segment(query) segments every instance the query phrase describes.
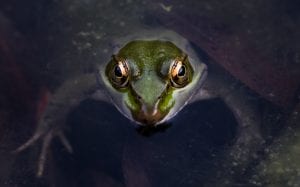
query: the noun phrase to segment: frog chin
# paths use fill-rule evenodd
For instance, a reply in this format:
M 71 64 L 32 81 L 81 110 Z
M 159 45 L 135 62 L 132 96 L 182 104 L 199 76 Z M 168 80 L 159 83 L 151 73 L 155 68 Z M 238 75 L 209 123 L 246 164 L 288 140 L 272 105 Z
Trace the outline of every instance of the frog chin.
M 152 106 L 148 106 L 145 104 L 144 103 L 139 111 L 131 112 L 132 116 L 132 117 L 136 123 L 142 126 L 155 126 L 158 124 L 165 118 L 166 114 L 158 110 L 158 106 L 159 100 Z
M 172 109 L 168 112 L 162 112 L 156 109 L 155 109 L 150 112 L 146 112 L 143 110 L 139 111 L 136 115 L 132 116 L 133 120 L 139 125 L 144 126 L 155 127 L 162 124 L 166 122 L 175 116 L 180 110 Z
M 124 115 L 131 120 L 137 124 L 143 126 L 154 127 L 167 122 L 169 120 L 176 116 L 179 111 L 180 111 L 187 105 L 193 94 L 188 95 L 188 97 L 181 98 L 180 96 L 182 96 L 180 92 L 175 92 L 174 96 L 181 99 L 177 99 L 177 102 L 175 102 L 168 107 L 164 109 L 163 111 L 161 107 L 158 106 L 161 104 L 161 99 L 159 99 L 153 104 L 148 105 L 142 102 L 140 103 L 141 105 L 140 109 L 138 110 L 131 109 L 129 105 L 124 104 L 121 110 Z

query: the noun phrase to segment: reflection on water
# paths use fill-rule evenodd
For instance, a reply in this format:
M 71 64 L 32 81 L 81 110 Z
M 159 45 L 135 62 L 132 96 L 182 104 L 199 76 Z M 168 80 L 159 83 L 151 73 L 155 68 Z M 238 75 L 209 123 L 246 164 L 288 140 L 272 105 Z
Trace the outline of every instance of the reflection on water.
M 239 3 L 231 1 L 221 3 L 216 1 L 191 1 L 185 4 L 175 1 L 125 1 L 67 0 L 61 1 L 45 0 L 34 3 L 7 1 L 0 2 L 0 85 L 3 89 L 0 96 L 0 186 L 193 186 L 299 186 L 299 165 L 296 156 L 299 152 L 298 129 L 300 109 L 297 105 L 296 91 L 299 86 L 300 75 L 298 45 L 299 37 L 295 33 L 299 28 L 300 12 L 293 9 L 295 2 L 284 3 L 277 1 L 251 2 Z M 266 142 L 259 150 L 255 159 L 249 161 L 246 170 L 229 173 L 234 165 L 227 154 L 238 134 L 236 129 L 237 123 L 232 114 L 223 102 L 219 100 L 199 102 L 187 107 L 163 127 L 153 130 L 139 129 L 110 105 L 89 100 L 85 101 L 68 116 L 68 129 L 67 134 L 74 148 L 74 154 L 68 154 L 59 141 L 53 142 L 45 175 L 42 179 L 35 178 L 36 162 L 40 144 L 17 155 L 11 154 L 13 150 L 31 135 L 33 127 L 48 93 L 56 88 L 63 80 L 80 72 L 89 72 L 93 70 L 93 63 L 107 63 L 101 60 L 111 55 L 111 41 L 127 35 L 140 28 L 150 28 L 164 25 L 182 34 L 207 53 L 237 78 L 261 95 L 260 112 L 263 123 L 262 130 Z M 249 66 L 247 59 L 252 59 L 255 65 Z M 279 18 L 286 21 L 282 24 L 277 24 Z M 268 16 L 275 14 L 277 19 Z M 262 14 L 266 9 L 266 17 Z M 265 62 L 272 61 L 271 65 Z

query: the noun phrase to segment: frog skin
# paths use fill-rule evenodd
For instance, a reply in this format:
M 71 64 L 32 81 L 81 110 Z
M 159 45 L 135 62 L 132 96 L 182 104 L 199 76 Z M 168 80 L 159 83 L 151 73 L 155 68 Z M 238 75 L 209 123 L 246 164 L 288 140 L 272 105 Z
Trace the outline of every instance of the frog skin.
M 107 63 L 99 65 L 94 73 L 83 74 L 71 79 L 66 80 L 55 92 L 38 124 L 36 131 L 31 138 L 17 149 L 16 152 L 20 152 L 32 145 L 38 140 L 41 139 L 43 143 L 41 153 L 38 162 L 38 168 L 37 177 L 43 174 L 48 149 L 53 138 L 57 136 L 70 153 L 72 148 L 63 133 L 66 117 L 72 108 L 73 108 L 88 97 L 114 104 L 117 109 L 125 116 L 136 124 L 154 127 L 172 119 L 182 108 L 188 104 L 201 100 L 219 97 L 229 106 L 236 118 L 239 124 L 237 144 L 236 149 L 240 149 L 242 146 L 249 147 L 260 140 L 260 136 L 258 128 L 259 122 L 256 111 L 247 95 L 246 91 L 242 87 L 238 87 L 234 79 L 213 66 L 211 69 L 212 73 L 206 73 L 210 71 L 207 66 L 197 55 L 187 40 L 176 33 L 166 30 L 156 30 L 152 31 L 147 31 L 116 40 L 113 44 L 112 55 L 110 59 L 107 59 Z M 239 151 L 233 151 L 234 156 L 239 157 L 245 157 L 252 149 L 244 149 L 242 156 L 235 153 Z

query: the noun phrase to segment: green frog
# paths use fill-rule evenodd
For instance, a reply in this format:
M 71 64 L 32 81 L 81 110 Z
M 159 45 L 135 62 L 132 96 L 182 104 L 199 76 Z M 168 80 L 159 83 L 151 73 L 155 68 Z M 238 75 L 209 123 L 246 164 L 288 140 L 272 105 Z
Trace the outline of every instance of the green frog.
M 58 137 L 69 152 L 72 152 L 72 147 L 63 133 L 66 117 L 71 110 L 83 100 L 89 97 L 113 104 L 121 113 L 136 124 L 143 126 L 154 128 L 172 119 L 185 105 L 201 100 L 219 97 L 227 104 L 232 111 L 239 125 L 236 147 L 232 153 L 236 157 L 245 157 L 252 149 L 244 149 L 240 152 L 241 147 L 250 147 L 260 140 L 258 115 L 251 98 L 247 96 L 247 90 L 239 85 L 236 80 L 219 68 L 213 66 L 209 66 L 199 56 L 188 41 L 183 37 L 178 34 L 168 30 L 154 30 L 140 32 L 124 38 L 116 39 L 113 43 L 113 47 L 110 52 L 111 56 L 107 59 L 99 59 L 100 63 L 95 68 L 95 72 L 83 74 L 67 80 L 56 90 L 39 122 L 36 130 L 32 137 L 15 151 L 19 152 L 34 144 L 38 140 L 43 140 L 42 148 L 38 163 L 37 175 L 40 176 L 43 174 L 48 149 L 51 142 L 54 137 Z

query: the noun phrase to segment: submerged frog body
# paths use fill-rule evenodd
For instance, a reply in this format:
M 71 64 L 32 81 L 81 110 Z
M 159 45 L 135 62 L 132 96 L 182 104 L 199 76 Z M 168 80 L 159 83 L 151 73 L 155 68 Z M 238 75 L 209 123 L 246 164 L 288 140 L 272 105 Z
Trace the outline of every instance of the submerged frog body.
M 248 97 L 245 97 L 246 91 L 237 87 L 232 83 L 233 79 L 220 71 L 218 68 L 212 68 L 212 74 L 207 66 L 196 54 L 187 40 L 172 31 L 158 30 L 141 32 L 142 36 L 136 35 L 117 40 L 114 44 L 115 48 L 113 50 L 111 58 L 107 59 L 107 63 L 101 64 L 97 67 L 95 73 L 91 74 L 84 74 L 68 80 L 63 83 L 56 91 L 39 123 L 36 131 L 32 137 L 25 143 L 17 149 L 17 152 L 24 150 L 39 139 L 43 139 L 43 145 L 38 165 L 38 176 L 42 175 L 44 168 L 44 164 L 49 146 L 54 136 L 58 136 L 67 149 L 72 152 L 71 146 L 64 136 L 63 131 L 66 117 L 72 108 L 88 97 L 90 97 L 114 104 L 119 111 L 125 116 L 136 123 L 145 126 L 156 126 L 167 121 L 172 119 L 185 105 L 203 99 L 208 99 L 216 97 L 222 98 L 232 111 L 239 123 L 239 135 L 237 140 L 236 149 L 240 149 L 243 145 L 245 148 L 241 155 L 236 154 L 235 149 L 232 153 L 237 157 L 244 157 L 251 151 L 254 144 L 259 141 L 260 137 L 258 128 L 259 120 L 256 115 L 256 111 Z

